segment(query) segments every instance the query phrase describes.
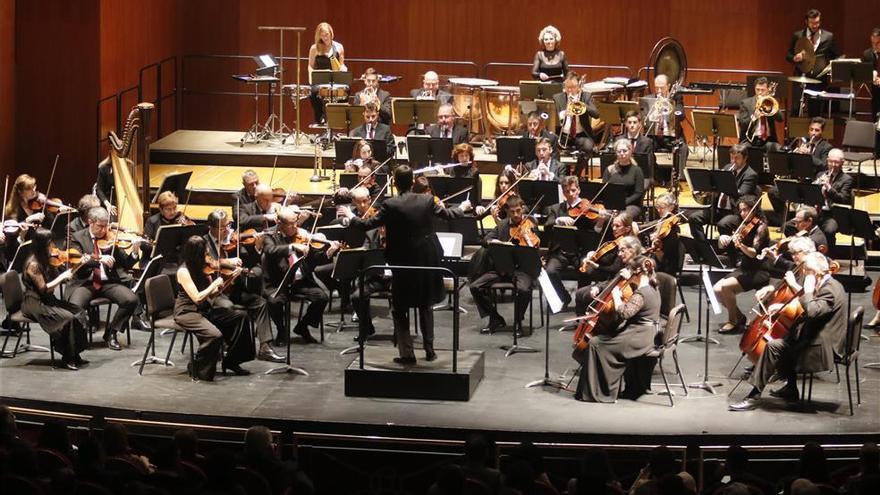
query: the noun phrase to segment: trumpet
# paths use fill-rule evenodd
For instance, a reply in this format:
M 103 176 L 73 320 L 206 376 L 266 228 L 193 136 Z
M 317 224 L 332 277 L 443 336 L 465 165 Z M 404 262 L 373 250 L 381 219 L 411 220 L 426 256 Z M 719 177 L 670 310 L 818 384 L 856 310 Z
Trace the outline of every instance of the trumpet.
M 422 92 L 415 98 L 418 100 L 430 100 L 435 98 L 433 91 L 427 90 L 422 90 Z
M 798 145 L 793 151 L 793 153 L 804 154 L 810 154 L 812 148 L 815 143 L 815 138 L 811 136 L 808 140 L 806 137 L 801 137 L 798 141 Z
M 370 102 L 374 102 L 378 107 L 380 103 L 378 96 L 377 90 L 373 87 L 368 86 L 363 89 L 359 94 L 359 102 L 362 106 Z

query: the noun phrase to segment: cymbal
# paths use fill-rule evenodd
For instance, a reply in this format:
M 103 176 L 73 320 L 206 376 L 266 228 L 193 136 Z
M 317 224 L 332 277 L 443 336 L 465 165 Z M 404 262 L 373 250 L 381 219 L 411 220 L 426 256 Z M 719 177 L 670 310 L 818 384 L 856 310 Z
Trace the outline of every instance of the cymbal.
M 790 82 L 802 84 L 817 84 L 822 81 L 816 79 L 810 78 L 802 75 L 800 76 L 790 76 L 787 78 Z
M 798 38 L 794 49 L 794 53 L 804 52 L 803 59 L 796 64 L 802 74 L 809 74 L 815 65 L 816 60 L 816 56 L 813 44 L 806 37 Z

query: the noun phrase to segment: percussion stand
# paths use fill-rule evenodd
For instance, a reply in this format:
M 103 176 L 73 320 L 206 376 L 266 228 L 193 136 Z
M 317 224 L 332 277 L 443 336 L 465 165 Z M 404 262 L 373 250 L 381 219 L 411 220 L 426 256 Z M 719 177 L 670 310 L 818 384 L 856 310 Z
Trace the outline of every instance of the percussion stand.
M 278 31 L 279 35 L 279 68 L 277 72 L 279 92 L 279 114 L 276 115 L 270 111 L 270 116 L 267 124 L 272 138 L 280 138 L 283 146 L 289 136 L 293 134 L 295 143 L 298 142 L 299 134 L 299 105 L 297 104 L 295 131 L 292 131 L 284 122 L 283 116 L 284 98 L 283 91 L 279 89 L 283 87 L 284 69 L 283 70 L 284 57 L 283 53 L 284 45 L 284 31 L 294 31 L 297 35 L 297 79 L 296 83 L 298 89 L 300 82 L 300 48 L 301 34 L 305 31 L 305 27 L 277 26 L 258 26 L 257 30 L 264 31 Z M 276 118 L 278 122 L 278 127 L 276 132 L 275 123 Z M 272 97 L 270 89 L 270 102 Z

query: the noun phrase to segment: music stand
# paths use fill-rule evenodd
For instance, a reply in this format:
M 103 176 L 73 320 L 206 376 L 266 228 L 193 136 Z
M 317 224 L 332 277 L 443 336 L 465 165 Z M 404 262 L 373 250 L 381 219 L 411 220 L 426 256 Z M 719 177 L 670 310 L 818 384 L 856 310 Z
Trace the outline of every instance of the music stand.
M 537 386 L 547 386 L 558 389 L 567 389 L 567 385 L 561 380 L 551 380 L 549 373 L 549 355 L 550 315 L 558 313 L 562 308 L 562 304 L 546 272 L 543 269 L 538 278 L 544 297 L 540 304 L 546 302 L 547 316 L 544 321 L 545 339 L 545 347 L 544 352 L 545 356 L 544 363 L 544 374 L 543 378 L 527 383 L 523 388 L 529 388 Z M 556 310 L 553 309 L 554 304 L 551 304 L 551 296 L 555 298 Z
M 451 156 L 453 146 L 451 138 L 432 137 L 424 135 L 408 135 L 406 138 L 410 166 L 414 168 L 433 165 L 436 160 L 439 163 L 445 163 Z
M 427 179 L 434 195 L 442 199 L 459 192 L 468 187 L 473 187 L 470 191 L 458 195 L 450 200 L 450 204 L 457 204 L 467 199 L 476 188 L 477 177 L 428 176 Z
M 158 195 L 166 191 L 171 191 L 177 196 L 178 200 L 184 198 L 187 191 L 188 183 L 193 173 L 192 171 L 179 174 L 173 174 L 165 176 L 161 184 L 156 193 L 152 198 L 151 203 L 157 203 Z
M 285 324 L 288 328 L 290 324 L 290 307 L 289 294 L 290 286 L 294 281 L 296 272 L 305 260 L 305 255 L 294 262 L 285 273 L 278 287 L 272 295 L 272 298 L 277 298 L 282 289 L 288 293 L 288 300 L 284 304 L 284 316 Z M 309 373 L 303 368 L 295 367 L 291 365 L 291 346 L 292 338 L 288 329 L 286 356 L 285 364 L 281 366 L 266 371 L 265 374 L 268 375 L 275 373 L 294 373 L 309 377 Z
M 786 202 L 784 215 L 782 222 L 782 228 L 784 229 L 791 204 L 821 205 L 825 202 L 821 186 L 810 183 L 803 183 L 796 180 L 788 179 L 776 179 L 775 182 L 780 197 Z
M 346 227 L 340 224 L 333 224 L 331 225 L 319 226 L 315 232 L 324 234 L 328 240 L 341 242 L 352 248 L 359 247 L 363 245 L 366 239 L 366 234 L 363 230 L 350 227 Z
M 326 103 L 325 108 L 326 121 L 328 129 L 344 129 L 346 135 L 349 135 L 352 129 L 364 124 L 365 120 L 363 116 L 364 109 L 364 105 L 351 105 L 347 103 Z
M 815 179 L 815 175 L 816 169 L 812 160 L 812 155 L 807 154 L 772 151 L 768 153 L 768 165 L 769 173 L 775 176 L 792 177 L 802 181 L 811 181 Z
M 536 280 L 541 270 L 541 262 L 539 248 L 502 243 L 489 243 L 488 248 L 488 253 L 495 269 L 499 273 L 510 274 L 513 285 L 514 301 L 516 301 L 516 294 L 517 290 L 516 279 L 513 275 L 515 271 L 525 272 Z M 508 357 L 518 352 L 540 352 L 532 347 L 519 345 L 517 334 L 522 330 L 522 321 L 516 321 L 513 330 L 513 344 L 500 347 L 507 351 L 504 357 Z M 514 302 L 514 313 L 516 313 L 516 302 Z
M 738 192 L 735 175 L 733 171 L 725 170 L 713 170 L 691 167 L 685 169 L 694 192 L 710 193 L 712 200 L 709 211 L 710 216 L 709 223 L 706 225 L 709 230 L 714 225 L 718 194 L 722 193 L 732 198 L 738 197 Z M 706 232 L 706 237 L 709 237 L 708 232 Z
M 560 247 L 563 252 L 582 254 L 597 249 L 600 243 L 601 235 L 592 229 L 582 229 L 575 226 L 571 226 L 553 225 L 551 231 L 551 244 Z
M 730 138 L 736 138 L 739 142 L 739 131 L 734 114 L 711 111 L 693 110 L 692 116 L 694 127 L 694 132 L 696 136 L 711 136 L 713 140 L 712 169 L 717 168 L 717 148 L 720 144 L 719 139 Z
M 713 286 L 714 278 L 721 279 L 727 273 L 723 271 L 711 270 L 715 268 L 725 270 L 725 267 L 708 242 L 699 242 L 690 237 L 679 236 L 686 251 L 699 266 L 701 291 L 698 292 L 698 323 L 696 335 L 680 339 L 679 343 L 704 341 L 704 368 L 703 381 L 687 385 L 691 388 L 703 389 L 714 395 L 716 387 L 721 386 L 720 382 L 709 382 L 708 364 L 709 360 L 709 343 L 720 344 L 717 340 L 708 336 L 711 327 L 710 318 L 710 307 L 718 306 L 715 299 Z M 706 330 L 704 335 L 700 333 L 702 326 L 702 300 L 703 290 L 707 296 L 707 301 L 705 317 Z M 704 265 L 708 266 L 708 271 L 704 270 Z M 717 309 L 716 314 L 721 313 Z
M 619 101 L 615 102 L 597 102 L 597 106 L 599 113 L 599 117 L 606 125 L 603 139 L 607 141 L 607 138 L 613 134 L 612 126 L 622 126 L 625 120 L 625 115 L 630 111 L 639 112 L 639 103 L 630 101 Z
M 601 203 L 607 210 L 620 211 L 625 210 L 626 206 L 626 187 L 621 184 L 611 183 L 605 183 L 589 181 L 580 182 L 581 188 L 581 197 L 588 199 L 595 203 Z
M 550 82 L 527 80 L 519 80 L 520 100 L 552 100 L 553 96 L 564 91 L 562 82 Z
M 855 237 L 861 237 L 867 245 L 868 241 L 876 239 L 875 228 L 867 211 L 860 210 L 842 205 L 835 204 L 831 206 L 831 213 L 832 217 L 838 224 L 838 232 L 850 236 L 849 262 L 850 260 L 849 275 L 851 278 L 855 256 Z M 848 302 L 847 307 L 847 314 L 851 314 L 851 292 L 847 291 Z
M 541 212 L 545 208 L 559 201 L 560 193 L 559 181 L 524 180 L 519 183 L 518 190 L 519 194 L 523 201 L 537 212 Z
M 384 252 L 378 249 L 366 249 L 362 247 L 340 250 L 334 261 L 333 270 L 331 274 L 332 278 L 340 282 L 340 285 L 351 285 L 365 267 L 385 263 Z M 340 310 L 340 320 L 337 325 L 336 331 L 341 332 L 345 327 L 345 312 Z M 353 346 L 347 348 L 340 352 L 340 356 L 356 351 L 359 346 Z M 351 230 L 357 230 L 363 235 L 365 235 L 362 229 L 348 229 Z M 359 335 L 358 339 L 362 338 L 365 340 L 369 337 Z M 369 261 L 369 264 L 365 264 L 365 260 Z
M 411 126 L 416 129 L 420 124 L 428 124 L 436 122 L 436 115 L 440 105 L 439 101 L 435 99 L 397 98 L 392 98 L 392 123 L 397 124 Z
M 863 86 L 870 87 L 873 80 L 873 67 L 871 63 L 858 60 L 831 60 L 831 80 L 849 86 L 849 94 L 855 95 L 857 85 L 859 90 Z M 852 100 L 850 100 L 848 118 L 852 119 L 853 105 Z
M 496 139 L 496 146 L 497 162 L 500 164 L 522 164 L 527 163 L 536 159 L 535 150 L 536 140 L 531 138 L 516 136 L 498 136 Z
M 157 230 L 156 237 L 150 257 L 151 259 L 161 254 L 165 259 L 173 258 L 179 248 L 184 245 L 188 238 L 192 236 L 196 236 L 201 237 L 208 233 L 209 228 L 207 224 L 195 225 L 189 225 L 172 224 L 160 226 Z

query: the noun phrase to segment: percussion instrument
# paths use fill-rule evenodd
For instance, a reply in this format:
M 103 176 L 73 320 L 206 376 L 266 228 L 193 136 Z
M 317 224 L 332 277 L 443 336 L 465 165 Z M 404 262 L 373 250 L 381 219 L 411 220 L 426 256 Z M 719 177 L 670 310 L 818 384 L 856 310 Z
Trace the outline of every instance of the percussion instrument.
M 346 99 L 349 92 L 349 86 L 342 84 L 319 84 L 317 88 L 319 96 L 323 99 L 334 101 Z
M 482 117 L 481 96 L 484 87 L 489 86 L 498 86 L 498 81 L 476 78 L 448 78 L 451 85 L 452 102 L 455 115 L 468 121 L 468 129 L 472 132 L 479 132 L 479 122 Z
M 789 76 L 787 79 L 788 81 L 799 84 L 817 84 L 821 82 L 820 80 L 812 78 L 802 75 L 798 76 Z
M 296 104 L 296 100 L 300 99 L 299 100 L 308 98 L 310 94 L 310 87 L 307 85 L 287 84 L 282 86 L 282 92 L 288 95 Z
M 813 43 L 806 37 L 802 37 L 797 40 L 794 49 L 795 54 L 803 52 L 803 57 L 801 61 L 796 63 L 797 69 L 803 74 L 810 74 L 814 68 L 816 63 L 816 56 Z
M 519 104 L 520 90 L 518 86 L 483 86 L 482 91 L 483 104 L 482 108 L 485 114 L 487 124 L 490 126 L 490 133 L 495 134 L 495 131 L 512 131 L 519 128 L 521 118 Z
M 649 57 L 649 67 L 652 67 L 655 75 L 665 74 L 670 85 L 675 84 L 684 85 L 687 72 L 687 58 L 683 47 L 679 41 L 670 37 L 663 37 L 655 44 Z

